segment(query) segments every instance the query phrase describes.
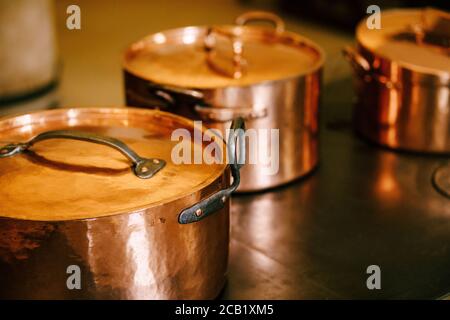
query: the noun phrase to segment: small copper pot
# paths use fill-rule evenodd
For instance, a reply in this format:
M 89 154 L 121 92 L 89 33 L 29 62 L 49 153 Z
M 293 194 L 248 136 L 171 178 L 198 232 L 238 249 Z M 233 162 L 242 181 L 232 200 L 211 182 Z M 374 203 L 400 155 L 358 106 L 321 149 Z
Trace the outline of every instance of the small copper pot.
M 356 33 L 357 49 L 347 48 L 343 51 L 352 64 L 355 74 L 356 91 L 358 99 L 355 109 L 354 118 L 356 130 L 366 138 L 381 145 L 396 149 L 432 153 L 450 153 L 450 14 L 433 9 L 384 10 L 381 15 L 381 29 L 368 29 L 365 19 L 358 25 Z
M 106 109 L 63 109 L 34 113 L 0 120 L 0 162 L 0 298 L 53 299 L 77 298 L 98 299 L 210 299 L 218 295 L 224 284 L 227 267 L 229 228 L 229 197 L 239 184 L 239 169 L 236 158 L 231 164 L 174 164 L 171 155 L 173 144 L 169 138 L 173 130 L 181 128 L 193 133 L 200 131 L 207 134 L 202 128 L 194 128 L 190 120 L 159 111 L 128 108 Z M 232 135 L 229 142 L 229 150 L 234 150 L 237 136 Z M 234 128 L 243 128 L 242 118 L 233 122 Z M 230 186 L 230 170 L 234 179 Z
M 242 170 L 242 182 L 238 190 L 242 192 L 263 190 L 289 182 L 310 172 L 318 164 L 318 115 L 321 72 L 324 61 L 324 53 L 319 46 L 302 36 L 285 30 L 283 21 L 275 15 L 267 12 L 249 12 L 238 17 L 233 25 L 187 27 L 165 31 L 150 35 L 130 46 L 124 57 L 124 79 L 127 105 L 146 108 L 157 106 L 164 110 L 202 121 L 209 127 L 225 131 L 232 119 L 238 116 L 245 118 L 247 128 L 268 136 L 279 129 L 279 151 L 273 144 L 276 139 L 269 139 L 247 144 L 247 154 L 250 160 Z M 278 156 L 278 171 L 272 170 L 266 162 L 261 160 L 261 155 Z M 274 27 L 247 25 L 256 19 L 272 23 Z

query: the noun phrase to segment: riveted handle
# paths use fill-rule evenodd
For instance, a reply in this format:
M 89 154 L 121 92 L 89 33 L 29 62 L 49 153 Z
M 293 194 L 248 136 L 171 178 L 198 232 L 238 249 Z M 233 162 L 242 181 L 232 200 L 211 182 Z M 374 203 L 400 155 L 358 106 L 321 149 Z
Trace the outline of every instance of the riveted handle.
M 133 171 L 136 176 L 143 179 L 147 179 L 151 177 L 165 166 L 166 162 L 164 160 L 153 158 L 149 159 L 141 157 L 120 140 L 91 133 L 72 130 L 55 130 L 53 131 L 49 131 L 39 134 L 27 142 L 21 143 L 10 144 L 0 148 L 0 158 L 10 157 L 24 152 L 31 148 L 35 144 L 41 141 L 52 139 L 67 139 L 84 141 L 103 145 L 111 147 L 117 150 L 127 157 L 133 163 Z
M 183 210 L 180 214 L 178 219 L 180 224 L 187 224 L 199 221 L 223 208 L 226 202 L 234 191 L 237 189 L 240 183 L 240 169 L 245 161 L 245 138 L 244 140 L 245 126 L 243 118 L 238 118 L 233 121 L 230 130 L 228 142 L 227 146 L 231 172 L 233 179 L 231 186 L 216 193 L 196 204 Z

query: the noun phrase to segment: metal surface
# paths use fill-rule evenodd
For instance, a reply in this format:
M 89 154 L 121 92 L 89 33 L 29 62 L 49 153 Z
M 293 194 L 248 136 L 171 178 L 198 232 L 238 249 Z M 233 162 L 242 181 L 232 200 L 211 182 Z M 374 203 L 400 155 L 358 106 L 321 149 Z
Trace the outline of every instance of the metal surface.
M 55 299 L 72 298 L 107 299 L 214 299 L 223 287 L 227 266 L 229 235 L 229 199 L 227 198 L 215 214 L 195 223 L 183 225 L 177 220 L 180 212 L 229 187 L 229 165 L 190 166 L 187 175 L 183 177 L 183 172 L 174 172 L 170 157 L 163 156 L 167 166 L 151 179 L 139 179 L 130 172 L 129 168 L 117 175 L 112 167 L 103 169 L 106 173 L 88 166 L 69 166 L 66 162 L 78 159 L 64 152 L 64 161 L 53 160 L 49 168 L 48 161 L 38 160 L 32 161 L 24 154 L 1 159 L 0 174 L 0 268 L 0 298 Z M 0 140 L 16 138 L 21 141 L 23 136 L 56 128 L 61 130 L 87 128 L 94 132 L 108 132 L 107 136 L 125 136 L 127 144 L 137 146 L 140 139 L 146 146 L 134 149 L 140 152 L 150 149 L 164 155 L 165 135 L 177 128 L 194 129 L 192 123 L 185 119 L 157 111 L 122 108 L 118 109 L 61 109 L 2 119 L 0 123 Z M 111 165 L 110 150 L 115 157 L 118 152 L 85 142 L 74 151 L 91 164 Z M 69 265 L 81 268 L 81 290 L 70 290 L 67 284 Z M 53 139 L 39 144 L 36 148 L 51 143 L 58 153 L 77 141 L 57 141 Z M 156 196 L 163 188 L 166 198 L 153 198 L 154 203 L 145 196 Z M 143 197 L 146 204 L 139 208 L 134 201 Z M 198 177 L 197 167 L 210 170 Z M 127 208 L 117 212 L 117 200 Z M 194 187 L 188 185 L 199 178 L 201 183 Z M 93 185 L 98 178 L 102 183 L 101 187 Z M 101 153 L 92 153 L 94 147 Z M 47 150 L 41 148 L 37 151 L 43 153 Z
M 103 136 L 87 132 L 83 132 L 71 130 L 55 130 L 41 133 L 30 140 L 30 141 L 23 143 L 10 144 L 1 148 L 0 149 L 0 158 L 13 156 L 24 152 L 30 149 L 36 143 L 44 140 L 53 139 L 70 139 L 91 142 L 104 145 L 109 146 L 117 150 L 127 157 L 133 164 L 133 171 L 137 177 L 146 179 L 151 177 L 165 166 L 165 161 L 161 159 L 148 159 L 140 157 L 137 153 L 132 150 L 123 142 L 117 139 Z
M 450 292 L 450 200 L 433 188 L 432 177 L 435 170 L 448 162 L 448 157 L 397 152 L 381 148 L 355 136 L 351 123 L 352 91 L 350 78 L 326 86 L 323 106 L 326 111 L 321 118 L 321 164 L 312 176 L 274 190 L 250 195 L 240 195 L 233 198 L 231 217 L 231 244 L 228 283 L 221 298 L 229 299 L 434 299 Z M 374 264 L 381 268 L 381 290 L 369 290 L 365 284 L 369 276 L 366 272 L 367 267 Z
M 355 86 L 358 96 L 358 106 L 355 110 L 355 122 L 357 130 L 372 141 L 391 148 L 420 152 L 439 153 L 450 153 L 450 58 L 444 46 L 428 45 L 415 41 L 415 34 L 411 31 L 411 42 L 403 33 L 410 27 L 422 22 L 422 15 L 428 10 L 395 10 L 383 12 L 383 28 L 379 30 L 368 30 L 363 20 L 357 28 L 358 50 L 347 48 L 344 53 L 352 63 L 355 73 Z M 446 26 L 438 24 L 443 38 L 449 35 L 444 35 Z
M 125 55 L 124 70 L 126 101 L 128 105 L 146 108 L 157 105 L 162 109 L 191 118 L 205 121 L 206 126 L 219 130 L 223 133 L 228 129 L 232 118 L 239 116 L 246 118 L 246 128 L 255 130 L 260 135 L 254 144 L 255 148 L 245 150 L 250 157 L 257 160 L 246 165 L 241 171 L 242 179 L 238 192 L 259 191 L 287 183 L 305 175 L 315 168 L 318 161 L 318 115 L 321 80 L 321 69 L 324 62 L 324 55 L 320 47 L 300 35 L 282 30 L 281 24 L 276 21 L 276 29 L 244 25 L 250 19 L 268 17 L 259 13 L 238 17 L 238 26 L 215 26 L 213 30 L 203 27 L 189 27 L 161 32 L 147 37 L 131 46 Z M 215 45 L 204 53 L 205 37 L 211 36 L 215 31 L 228 34 L 235 43 L 230 45 L 242 49 L 239 66 L 243 58 L 247 59 L 245 68 L 236 67 L 225 76 L 218 75 L 214 67 L 212 72 L 210 66 L 218 61 L 206 63 L 211 51 L 218 51 Z M 261 155 L 273 156 L 271 136 L 274 130 L 279 130 L 279 171 L 268 175 L 268 165 Z M 162 61 L 169 58 L 158 52 L 166 46 L 172 48 L 168 52 L 179 50 L 181 55 L 174 55 L 172 64 Z M 175 62 L 184 59 L 182 70 L 168 80 L 164 77 L 174 71 Z M 154 54 L 158 59 L 141 61 L 139 66 L 132 64 L 141 55 Z M 158 66 L 163 77 L 158 72 L 151 73 L 148 68 L 153 68 L 152 64 Z M 238 55 L 235 51 L 226 61 L 230 62 L 235 61 Z M 263 50 L 256 51 L 250 44 L 261 44 Z M 279 56 L 274 60 L 270 55 L 275 50 Z M 267 60 L 274 63 L 273 68 L 267 68 Z M 236 77 L 235 72 L 245 72 L 242 76 Z M 196 57 L 195 63 L 186 60 Z M 281 50 L 292 50 L 289 54 Z M 304 64 L 296 65 L 303 59 Z M 183 44 L 185 38 L 189 45 Z

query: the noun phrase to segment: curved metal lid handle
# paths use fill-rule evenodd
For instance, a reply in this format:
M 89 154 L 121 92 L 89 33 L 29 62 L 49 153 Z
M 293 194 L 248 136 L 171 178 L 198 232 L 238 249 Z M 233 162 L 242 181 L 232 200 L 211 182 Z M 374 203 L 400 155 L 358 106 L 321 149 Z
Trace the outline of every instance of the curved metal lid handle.
M 206 53 L 206 61 L 209 67 L 216 72 L 223 75 L 236 79 L 241 79 L 245 71 L 246 63 L 245 59 L 243 57 L 243 42 L 239 35 L 221 29 L 216 27 L 209 27 L 207 30 L 204 41 L 204 49 Z M 214 33 L 227 37 L 231 40 L 232 51 L 233 55 L 232 62 L 232 70 L 231 72 L 220 66 L 214 62 L 214 57 L 216 54 L 215 50 L 216 44 L 216 37 Z
M 283 20 L 278 16 L 270 12 L 260 11 L 251 11 L 238 16 L 235 20 L 235 24 L 241 26 L 245 25 L 251 21 L 267 21 L 273 23 L 275 30 L 277 34 L 282 34 L 285 30 L 285 24 Z
M 435 50 L 450 55 L 450 13 L 430 7 L 426 7 L 421 12 L 420 21 L 409 26 L 413 33 L 415 42 L 420 46 L 430 46 Z M 434 25 L 429 20 L 434 20 Z
M 0 148 L 0 158 L 10 157 L 24 152 L 31 148 L 35 144 L 43 140 L 56 139 L 67 139 L 85 141 L 103 145 L 111 147 L 117 150 L 127 157 L 133 164 L 133 171 L 136 176 L 143 179 L 147 179 L 151 177 L 165 166 L 166 162 L 164 160 L 153 158 L 149 159 L 141 157 L 120 140 L 91 133 L 72 130 L 56 130 L 52 131 L 47 131 L 36 136 L 29 141 L 24 143 L 20 143 L 10 144 Z
M 206 54 L 206 59 L 209 67 L 213 70 L 218 73 L 235 79 L 239 79 L 243 77 L 247 64 L 247 63 L 243 56 L 243 41 L 241 35 L 242 31 L 241 28 L 231 31 L 227 31 L 218 27 L 209 27 L 207 30 L 204 41 L 204 47 Z M 251 11 L 238 16 L 235 20 L 235 24 L 240 28 L 251 21 L 270 21 L 275 27 L 275 31 L 278 35 L 283 33 L 285 30 L 285 25 L 282 19 L 273 13 L 261 11 Z M 232 70 L 230 71 L 214 62 L 216 42 L 216 37 L 214 34 L 222 35 L 230 39 L 233 56 L 232 59 Z

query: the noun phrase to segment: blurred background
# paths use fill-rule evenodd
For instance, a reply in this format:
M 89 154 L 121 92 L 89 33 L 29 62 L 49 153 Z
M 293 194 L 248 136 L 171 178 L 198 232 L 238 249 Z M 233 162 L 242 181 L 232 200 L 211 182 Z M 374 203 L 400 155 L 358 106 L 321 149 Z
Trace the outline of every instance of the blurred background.
M 323 0 L 313 1 L 261 0 L 216 0 L 174 1 L 116 0 L 107 1 L 67 0 L 0 0 L 0 66 L 3 71 L 0 77 L 0 110 L 2 114 L 58 105 L 69 106 L 115 106 L 124 104 L 121 67 L 122 53 L 128 45 L 146 35 L 167 29 L 191 25 L 231 24 L 235 17 L 248 10 L 268 10 L 279 14 L 285 21 L 288 29 L 312 39 L 325 49 L 328 58 L 325 67 L 324 82 L 337 81 L 350 75 L 350 68 L 339 53 L 343 46 L 352 42 L 355 25 L 365 14 L 370 1 L 333 1 Z M 383 9 L 391 7 L 432 5 L 438 7 L 445 7 L 449 1 L 380 1 L 376 3 Z M 81 8 L 81 30 L 69 30 L 66 26 L 66 21 L 70 14 L 66 12 L 68 7 L 75 4 Z

